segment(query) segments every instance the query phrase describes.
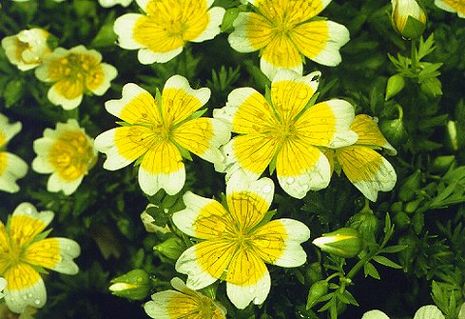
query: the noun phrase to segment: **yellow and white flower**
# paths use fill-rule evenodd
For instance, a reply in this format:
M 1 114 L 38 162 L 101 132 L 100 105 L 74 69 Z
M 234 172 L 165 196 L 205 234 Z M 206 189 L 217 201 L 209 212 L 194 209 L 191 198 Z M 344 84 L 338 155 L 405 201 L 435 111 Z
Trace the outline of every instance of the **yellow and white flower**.
M 99 0 L 99 3 L 101 6 L 106 8 L 114 6 L 118 4 L 124 7 L 126 7 L 134 0 Z
M 47 186 L 47 190 L 51 192 L 56 192 L 63 191 L 65 195 L 70 195 L 78 188 L 83 178 L 96 162 L 97 156 L 97 152 L 94 148 L 92 139 L 85 134 L 85 130 L 80 127 L 76 120 L 71 119 L 64 123 L 57 123 L 55 130 L 51 129 L 45 129 L 44 136 L 34 141 L 33 146 L 37 156 L 32 163 L 33 170 L 39 173 L 46 174 L 51 174 L 48 180 Z
M 241 174 L 237 174 L 227 182 L 226 195 L 227 207 L 223 207 L 219 202 L 188 192 L 182 197 L 187 208 L 173 214 L 173 222 L 183 233 L 202 240 L 182 253 L 176 264 L 176 271 L 188 275 L 187 287 L 196 290 L 209 286 L 219 279 L 227 282 L 226 287 L 227 294 L 232 303 L 239 309 L 245 308 L 249 303 L 260 304 L 264 302 L 269 292 L 271 283 L 270 276 L 265 263 L 287 268 L 300 266 L 306 262 L 306 253 L 299 244 L 309 239 L 310 232 L 307 226 L 298 221 L 284 218 L 267 222 L 263 221 L 273 199 L 274 185 L 271 179 L 263 178 L 256 181 L 249 181 Z
M 330 167 L 327 159 L 317 147 L 321 146 L 335 148 L 352 144 L 356 141 L 357 135 L 348 129 L 354 117 L 354 107 L 344 100 L 334 99 L 316 104 L 308 108 L 307 105 L 317 89 L 321 73 L 315 72 L 303 77 L 291 71 L 281 70 L 274 79 L 271 85 L 271 96 L 268 100 L 262 94 L 251 88 L 241 88 L 233 90 L 228 97 L 228 101 L 225 107 L 214 111 L 214 117 L 224 119 L 232 124 L 232 131 L 238 134 L 225 147 L 227 178 L 238 169 L 243 169 L 251 178 L 256 179 L 262 174 L 268 165 L 276 167 L 279 184 L 291 196 L 302 199 L 309 190 L 318 190 L 328 186 L 330 179 Z
M 188 288 L 180 278 L 173 278 L 170 285 L 177 290 L 168 290 L 155 293 L 151 296 L 153 300 L 145 303 L 144 308 L 145 312 L 152 318 L 159 319 L 176 319 L 180 318 L 189 319 L 226 319 L 226 310 L 222 305 L 201 293 L 195 291 Z
M 7 117 L 0 113 L 0 191 L 12 193 L 19 191 L 19 187 L 16 183 L 16 180 L 25 176 L 27 172 L 28 168 L 27 164 L 22 159 L 15 155 L 4 150 L 9 140 L 21 130 L 21 123 L 19 122 L 9 124 Z
M 109 130 L 97 136 L 95 143 L 97 150 L 108 155 L 103 168 L 110 170 L 117 170 L 124 167 L 137 160 L 140 165 L 138 177 L 139 183 L 143 191 L 147 194 L 152 195 L 162 188 L 170 195 L 175 194 L 181 190 L 185 182 L 185 170 L 181 154 L 188 157 L 190 152 L 212 163 L 220 163 L 224 160 L 219 147 L 229 141 L 230 135 L 229 125 L 222 120 L 200 117 L 203 112 L 198 110 L 210 99 L 210 91 L 207 87 L 195 90 L 190 87 L 187 79 L 179 75 L 175 75 L 168 79 L 160 96 L 154 98 L 150 93 L 133 83 L 126 84 L 123 88 L 122 99 L 108 101 L 104 104 L 108 112 L 124 121 L 123 126 Z
M 450 12 L 457 13 L 460 18 L 465 18 L 465 1 L 463 0 L 435 0 L 434 4 L 441 9 Z
M 7 285 L 4 291 L 6 304 L 10 310 L 16 313 L 22 313 L 27 306 L 42 308 L 46 302 L 46 291 L 44 283 L 39 272 L 44 268 L 71 275 L 78 273 L 78 267 L 73 261 L 80 253 L 80 247 L 75 241 L 65 238 L 45 238 L 47 233 L 45 229 L 53 219 L 54 213 L 50 211 L 38 212 L 34 206 L 29 203 L 23 203 L 18 206 L 10 217 L 6 226 L 0 221 L 0 275 L 6 279 Z
M 385 192 L 392 190 L 395 185 L 397 178 L 396 172 L 392 166 L 385 158 L 375 151 L 377 149 L 386 149 L 389 155 L 395 155 L 397 152 L 392 146 L 384 137 L 379 129 L 375 120 L 371 117 L 364 114 L 356 116 L 350 128 L 359 135 L 357 142 L 353 145 L 332 150 L 326 150 L 325 153 L 329 160 L 333 169 L 339 173 L 341 169 L 354 186 L 362 192 L 365 197 L 374 202 L 377 198 L 378 192 L 381 191 Z
M 1 44 L 9 61 L 16 66 L 22 71 L 30 70 L 40 65 L 45 57 L 51 53 L 51 51 L 47 43 L 48 38 L 50 35 L 46 30 L 39 28 L 31 28 L 33 29 L 24 30 L 15 35 L 6 37 L 2 39 Z
M 118 37 L 119 44 L 122 48 L 132 50 L 138 49 L 138 58 L 141 64 L 163 63 L 170 60 L 182 52 L 183 48 L 187 42 L 201 42 L 212 39 L 220 32 L 220 27 L 225 11 L 222 7 L 211 7 L 214 1 L 210 0 L 136 0 L 139 6 L 146 14 L 129 13 L 120 17 L 115 21 L 114 30 Z
M 112 66 L 106 63 L 101 62 L 102 58 L 101 54 L 95 50 L 87 50 L 82 44 L 69 50 L 62 48 L 58 48 L 45 58 L 41 66 L 35 70 L 36 77 L 40 80 L 46 82 L 55 82 L 48 92 L 48 99 L 55 105 L 60 105 L 66 110 L 74 109 L 80 104 L 84 93 L 89 92 L 98 95 L 102 95 L 107 91 L 110 86 L 110 82 L 117 76 L 117 70 Z
M 303 63 L 306 57 L 320 64 L 328 66 L 337 66 L 341 61 L 340 48 L 349 41 L 349 32 L 346 27 L 337 23 L 322 19 L 314 19 L 332 0 L 248 0 L 254 7 L 254 12 L 240 12 L 233 25 L 235 29 L 229 36 L 229 42 L 232 48 L 240 52 L 251 52 L 260 50 L 261 59 L 260 64 L 262 72 L 272 80 L 278 69 L 286 69 L 293 70 L 301 74 L 303 70 Z

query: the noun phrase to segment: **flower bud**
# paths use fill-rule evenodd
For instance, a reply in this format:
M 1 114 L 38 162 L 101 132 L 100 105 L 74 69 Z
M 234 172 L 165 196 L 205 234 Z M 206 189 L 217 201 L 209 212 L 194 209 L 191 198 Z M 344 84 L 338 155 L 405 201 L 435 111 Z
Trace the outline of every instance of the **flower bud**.
M 389 78 L 387 82 L 385 99 L 386 101 L 397 95 L 404 87 L 405 85 L 405 81 L 403 77 L 399 74 L 395 74 Z
M 425 12 L 416 0 L 391 0 L 392 6 L 392 20 L 393 28 L 405 38 L 412 39 L 420 37 L 423 33 L 425 29 L 427 16 Z
M 357 230 L 350 228 L 345 227 L 329 233 L 325 234 L 321 237 L 315 239 L 312 243 L 317 246 L 323 251 L 329 253 L 333 255 L 342 257 L 346 258 L 350 258 L 355 256 L 362 250 L 363 243 Z
M 109 288 L 113 295 L 133 300 L 141 300 L 146 298 L 149 293 L 151 286 L 149 276 L 144 270 L 140 269 L 135 269 L 121 276 L 115 278 L 111 280 L 112 285 Z
M 408 136 L 408 134 L 406 130 L 402 118 L 397 118 L 399 119 L 390 120 L 386 120 L 381 123 L 380 128 L 383 133 L 389 141 L 393 143 L 395 145 L 399 145 L 403 144 L 406 140 Z
M 173 260 L 179 259 L 178 258 L 186 248 L 183 242 L 179 239 L 175 237 L 171 237 L 164 241 L 164 242 L 153 247 L 153 249 L 163 256 Z
M 310 287 L 308 295 L 307 300 L 306 308 L 307 310 L 311 308 L 317 303 L 318 303 L 319 298 L 327 294 L 328 290 L 328 282 L 325 280 L 321 280 L 316 282 Z
M 379 223 L 377 218 L 371 210 L 366 210 L 364 209 L 359 212 L 351 217 L 347 225 L 358 231 L 358 232 L 363 239 L 369 242 L 375 241 L 375 235 L 377 231 Z

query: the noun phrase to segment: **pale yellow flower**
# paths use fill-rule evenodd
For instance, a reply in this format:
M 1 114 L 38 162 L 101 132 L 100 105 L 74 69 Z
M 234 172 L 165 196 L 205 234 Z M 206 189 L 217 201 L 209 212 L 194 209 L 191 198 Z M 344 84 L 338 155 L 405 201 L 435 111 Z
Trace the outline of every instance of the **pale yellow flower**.
M 107 91 L 110 86 L 110 82 L 117 76 L 117 70 L 112 66 L 106 63 L 101 62 L 102 58 L 101 54 L 95 50 L 87 50 L 82 44 L 69 50 L 61 48 L 56 49 L 44 59 L 42 65 L 35 70 L 36 77 L 40 80 L 46 82 L 55 82 L 48 92 L 48 97 L 51 102 L 56 105 L 61 105 L 66 111 L 77 107 L 81 102 L 84 93 L 89 92 L 98 95 L 102 95 Z
M 124 7 L 126 7 L 130 5 L 130 3 L 134 0 L 99 0 L 99 3 L 101 6 L 106 8 L 114 6 L 118 4 Z
M 320 64 L 328 66 L 337 66 L 341 61 L 340 48 L 349 41 L 349 32 L 345 26 L 328 20 L 315 18 L 332 0 L 248 0 L 254 7 L 254 12 L 241 12 L 233 23 L 235 30 L 228 36 L 231 47 L 239 52 L 251 52 L 259 50 L 261 55 L 260 66 L 263 73 L 272 79 L 279 69 L 286 69 L 295 71 L 302 74 L 304 61 L 306 57 Z
M 133 83 L 126 84 L 123 88 L 121 100 L 111 100 L 104 103 L 107 111 L 124 121 L 121 126 L 102 133 L 96 137 L 95 143 L 97 150 L 108 155 L 103 168 L 110 170 L 116 170 L 124 167 L 135 161 L 140 164 L 138 176 L 139 185 L 146 194 L 152 195 L 162 189 L 171 195 L 178 193 L 184 186 L 186 175 L 182 157 L 190 157 L 189 152 L 193 153 L 207 161 L 217 164 L 223 162 L 223 156 L 218 148 L 230 139 L 229 125 L 221 120 L 204 117 L 199 117 L 204 113 L 201 109 L 209 99 L 211 94 L 209 88 L 192 89 L 186 78 L 179 75 L 174 75 L 167 80 L 160 96 L 153 97 L 150 93 Z
M 9 61 L 23 71 L 32 69 L 40 65 L 45 57 L 51 53 L 51 51 L 47 43 L 48 38 L 50 35 L 46 30 L 38 28 L 33 28 L 28 30 L 24 30 L 15 35 L 6 37 L 2 39 L 1 44 Z
M 0 191 L 12 193 L 19 191 L 19 187 L 16 183 L 16 180 L 25 176 L 27 172 L 28 168 L 27 164 L 19 157 L 11 153 L 5 151 L 5 148 L 9 140 L 21 130 L 21 123 L 17 122 L 10 125 L 7 117 L 0 113 Z
M 444 10 L 449 12 L 453 12 L 457 13 L 460 18 L 465 18 L 465 0 L 435 0 L 434 4 L 438 7 Z
M 75 241 L 65 238 L 45 238 L 47 234 L 46 228 L 54 217 L 54 213 L 50 211 L 38 212 L 34 206 L 29 203 L 22 203 L 15 210 L 5 226 L 0 220 L 0 275 L 6 279 L 7 285 L 4 291 L 6 304 L 11 311 L 18 313 L 23 312 L 28 305 L 39 309 L 46 304 L 46 289 L 39 270 L 44 268 L 71 275 L 78 273 L 78 267 L 73 261 L 80 253 L 80 247 Z
M 356 116 L 351 126 L 352 130 L 357 133 L 358 139 L 355 144 L 333 150 L 325 150 L 325 154 L 329 159 L 333 172 L 334 168 L 339 174 L 341 169 L 354 186 L 362 192 L 365 197 L 372 201 L 376 201 L 377 197 L 379 191 L 387 192 L 394 188 L 397 178 L 396 172 L 391 164 L 380 154 L 375 150 L 380 149 L 386 149 L 389 154 L 395 155 L 397 152 L 385 138 L 379 129 L 375 120 L 371 117 L 365 114 L 361 114 Z
M 189 289 L 181 279 L 177 278 L 173 278 L 170 285 L 177 290 L 167 290 L 155 293 L 151 296 L 153 300 L 145 303 L 144 308 L 145 312 L 152 318 L 159 319 L 226 319 L 226 309 L 217 302 L 199 292 Z
M 76 120 L 71 119 L 64 123 L 57 123 L 55 130 L 49 129 L 45 129 L 44 136 L 34 141 L 34 150 L 38 156 L 33 160 L 32 165 L 33 170 L 39 173 L 52 175 L 48 178 L 47 190 L 51 192 L 63 191 L 67 195 L 72 194 L 78 187 L 84 177 L 93 166 L 97 158 L 97 152 L 94 148 L 92 139 L 86 135 L 84 129 L 80 128 Z
M 265 263 L 287 268 L 298 267 L 305 263 L 307 255 L 299 244 L 308 240 L 310 235 L 308 227 L 299 221 L 285 218 L 269 221 L 265 219 L 274 195 L 274 185 L 271 179 L 265 178 L 250 182 L 243 176 L 237 174 L 227 182 L 226 193 L 226 203 L 225 207 L 217 201 L 188 192 L 182 197 L 187 208 L 173 214 L 173 222 L 183 232 L 189 236 L 197 238 L 201 241 L 184 251 L 176 263 L 176 271 L 188 275 L 186 285 L 191 289 L 199 290 L 206 287 L 218 280 L 226 280 L 226 292 L 232 303 L 239 309 L 243 309 L 251 303 L 263 304 L 271 288 L 271 278 Z
M 222 7 L 211 7 L 214 0 L 136 0 L 139 6 L 146 14 L 138 14 L 132 13 L 123 15 L 115 21 L 114 30 L 118 37 L 118 43 L 122 48 L 131 50 L 138 49 L 138 59 L 142 64 L 163 63 L 170 60 L 182 52 L 183 48 L 187 42 L 201 42 L 212 39 L 220 32 L 220 27 L 225 11 Z

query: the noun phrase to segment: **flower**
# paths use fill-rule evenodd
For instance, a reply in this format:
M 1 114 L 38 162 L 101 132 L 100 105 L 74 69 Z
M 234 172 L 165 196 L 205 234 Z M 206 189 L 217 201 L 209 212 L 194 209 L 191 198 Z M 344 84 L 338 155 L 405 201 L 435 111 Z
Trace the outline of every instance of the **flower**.
M 5 300 L 8 307 L 12 312 L 21 313 L 28 306 L 39 308 L 43 307 L 46 302 L 46 289 L 40 274 L 42 268 L 50 269 L 62 273 L 71 275 L 78 273 L 78 267 L 73 261 L 80 253 L 80 247 L 75 241 L 65 238 L 45 238 L 48 233 L 45 229 L 53 219 L 54 213 L 50 211 L 38 212 L 31 203 L 21 203 L 14 211 L 6 226 L 0 220 L 0 275 L 6 279 Z
M 151 281 L 149 275 L 144 270 L 140 269 L 134 269 L 125 274 L 122 275 L 111 280 L 111 284 L 109 288 L 113 295 L 130 299 L 131 300 L 141 300 L 146 298 L 151 288 Z
M 220 27 L 225 11 L 222 7 L 211 7 L 213 0 L 136 0 L 139 6 L 146 14 L 136 14 L 132 13 L 126 14 L 115 20 L 114 30 L 118 37 L 119 44 L 122 48 L 131 50 L 138 49 L 138 58 L 141 64 L 151 64 L 155 62 L 163 63 L 170 60 L 182 52 L 184 45 L 188 42 L 201 42 L 212 39 L 220 32 Z
M 198 118 L 204 111 L 198 111 L 208 100 L 210 96 L 210 91 L 207 87 L 195 90 L 190 87 L 187 79 L 179 75 L 175 75 L 168 79 L 162 93 L 154 99 L 151 94 L 133 83 L 126 84 L 123 88 L 122 99 L 106 101 L 105 106 L 107 111 L 125 122 L 123 126 L 109 130 L 96 137 L 95 144 L 97 150 L 108 155 L 103 168 L 110 170 L 116 170 L 126 166 L 136 160 L 140 165 L 138 179 L 142 190 L 147 194 L 152 195 L 162 188 L 170 195 L 178 193 L 184 185 L 186 176 L 182 156 L 189 157 L 191 152 L 212 163 L 219 163 L 223 161 L 223 156 L 218 148 L 229 140 L 230 136 L 229 126 L 221 120 L 202 117 Z
M 19 187 L 16 183 L 16 180 L 25 176 L 27 172 L 28 168 L 27 164 L 21 158 L 11 153 L 4 151 L 4 148 L 10 139 L 21 130 L 21 123 L 17 122 L 13 124 L 9 124 L 7 117 L 0 113 L 0 190 L 11 193 L 19 192 Z
M 40 65 L 45 57 L 51 53 L 51 51 L 47 43 L 48 38 L 50 35 L 46 30 L 39 28 L 31 28 L 33 29 L 24 30 L 15 35 L 6 37 L 2 39 L 1 44 L 9 61 L 16 66 L 22 71 L 30 70 Z
M 462 0 L 435 0 L 434 4 L 441 9 L 450 12 L 456 12 L 460 18 L 465 18 L 465 2 Z
M 124 7 L 126 7 L 134 0 L 99 0 L 99 3 L 101 6 L 106 8 L 114 6 L 118 4 Z
M 232 48 L 240 52 L 251 52 L 260 50 L 261 59 L 260 64 L 262 72 L 267 76 L 272 79 L 279 69 L 290 69 L 302 74 L 304 56 L 320 64 L 328 66 L 337 66 L 341 61 L 339 49 L 349 41 L 349 32 L 346 27 L 337 23 L 321 19 L 314 19 L 332 0 L 285 0 L 281 1 L 271 0 L 247 0 L 254 6 L 255 12 L 244 12 L 239 14 L 233 25 L 235 29 L 229 36 L 229 42 Z
M 2 277 L 0 277 L 0 298 L 1 300 L 4 296 L 4 289 L 6 288 L 7 284 L 6 280 Z
M 419 308 L 416 312 L 413 319 L 445 319 L 445 317 L 436 305 L 427 305 Z M 362 318 L 360 319 L 389 319 L 389 317 L 383 312 L 379 310 L 372 310 L 363 314 Z
M 171 319 L 183 318 L 188 319 L 204 318 L 213 319 L 226 319 L 226 310 L 222 305 L 201 293 L 192 290 L 187 287 L 181 279 L 177 278 L 173 278 L 170 285 L 177 290 L 168 290 L 155 293 L 152 296 L 152 300 L 144 304 L 144 309 L 149 316 L 153 318 L 160 319 L 162 318 Z
M 350 128 L 359 135 L 357 142 L 353 145 L 333 150 L 328 150 L 324 152 L 328 158 L 332 167 L 331 172 L 335 169 L 339 173 L 341 168 L 344 173 L 354 186 L 362 192 L 365 197 L 374 202 L 376 202 L 378 191 L 386 192 L 392 190 L 395 185 L 397 178 L 395 170 L 390 163 L 374 150 L 385 148 L 388 152 L 388 154 L 395 155 L 396 151 L 383 136 L 374 119 L 368 115 L 362 114 L 356 116 Z
M 423 33 L 425 29 L 426 23 L 426 13 L 420 6 L 416 0 L 391 0 L 392 8 L 392 23 L 395 30 L 403 36 L 407 38 L 416 38 L 420 37 Z
M 256 181 L 249 181 L 240 174 L 236 174 L 227 184 L 226 193 L 226 206 L 222 206 L 219 202 L 188 192 L 182 197 L 187 208 L 172 215 L 173 222 L 180 230 L 190 236 L 200 239 L 200 243 L 196 244 L 184 251 L 177 261 L 175 267 L 178 272 L 188 275 L 187 287 L 196 290 L 209 286 L 218 279 L 226 281 L 226 292 L 232 303 L 239 309 L 244 309 L 252 300 L 255 305 L 263 303 L 269 292 L 271 283 L 270 276 L 265 263 L 288 268 L 301 266 L 306 260 L 306 253 L 299 244 L 309 239 L 310 232 L 307 226 L 296 220 L 284 218 L 271 221 L 264 220 L 273 198 L 274 184 L 270 178 L 262 178 Z
M 94 50 L 87 50 L 82 44 L 69 50 L 62 48 L 58 48 L 45 58 L 42 65 L 35 70 L 36 77 L 40 80 L 46 82 L 56 82 L 48 91 L 48 99 L 55 105 L 60 105 L 66 110 L 74 109 L 80 104 L 84 93 L 89 91 L 97 95 L 102 95 L 107 91 L 110 86 L 110 82 L 116 77 L 117 71 L 113 66 L 101 62 L 102 58 L 101 54 Z
M 93 140 L 85 134 L 85 130 L 80 127 L 76 120 L 71 119 L 64 123 L 57 123 L 55 130 L 51 129 L 45 129 L 43 137 L 35 140 L 33 146 L 37 156 L 32 163 L 33 170 L 39 173 L 46 174 L 51 174 L 48 180 L 47 186 L 47 190 L 51 192 L 56 192 L 63 191 L 65 195 L 70 195 L 78 188 L 83 178 L 96 162 L 97 156 L 97 152 L 93 146 Z
M 293 72 L 281 70 L 274 79 L 271 85 L 271 97 L 267 99 L 252 88 L 241 88 L 233 90 L 228 97 L 228 101 L 225 107 L 214 111 L 214 117 L 224 119 L 232 123 L 232 131 L 239 134 L 223 148 L 226 155 L 226 169 L 229 176 L 239 168 L 244 170 L 251 178 L 256 179 L 262 174 L 268 165 L 276 167 L 279 184 L 289 195 L 302 199 L 309 190 L 318 190 L 328 186 L 330 179 L 330 167 L 327 159 L 317 147 L 322 146 L 334 148 L 349 145 L 355 142 L 357 135 L 348 129 L 354 117 L 354 110 L 351 104 L 342 100 L 334 99 L 316 104 L 308 108 L 307 105 L 317 90 L 320 73 L 315 72 L 303 77 Z

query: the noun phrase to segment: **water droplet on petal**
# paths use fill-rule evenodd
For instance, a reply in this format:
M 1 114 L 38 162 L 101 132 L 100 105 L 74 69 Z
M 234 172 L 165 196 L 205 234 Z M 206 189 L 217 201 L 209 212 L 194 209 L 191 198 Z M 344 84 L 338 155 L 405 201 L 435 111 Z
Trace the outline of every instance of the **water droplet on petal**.
M 295 178 L 291 177 L 289 177 L 286 179 L 286 183 L 289 184 L 291 184 L 295 182 Z
M 38 305 L 40 304 L 40 300 L 39 299 L 35 299 L 34 302 L 37 306 Z
M 267 186 L 263 187 L 263 191 L 264 193 L 268 193 L 271 192 L 272 188 L 270 185 L 265 185 Z

